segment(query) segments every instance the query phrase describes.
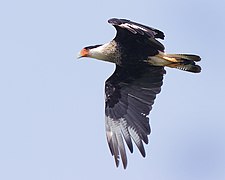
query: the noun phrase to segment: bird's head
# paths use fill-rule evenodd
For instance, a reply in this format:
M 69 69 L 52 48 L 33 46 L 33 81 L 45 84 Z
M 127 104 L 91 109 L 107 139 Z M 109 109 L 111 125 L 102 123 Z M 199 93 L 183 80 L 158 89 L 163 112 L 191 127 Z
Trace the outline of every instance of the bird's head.
M 91 51 L 95 49 L 100 46 L 102 45 L 95 45 L 93 46 L 89 46 L 85 47 L 79 52 L 78 57 L 78 58 L 87 57 L 91 57 L 92 58 L 93 57 L 91 52 L 93 52 Z
M 76 58 L 88 57 L 89 53 L 89 49 L 85 48 L 84 48 L 78 53 L 78 57 Z

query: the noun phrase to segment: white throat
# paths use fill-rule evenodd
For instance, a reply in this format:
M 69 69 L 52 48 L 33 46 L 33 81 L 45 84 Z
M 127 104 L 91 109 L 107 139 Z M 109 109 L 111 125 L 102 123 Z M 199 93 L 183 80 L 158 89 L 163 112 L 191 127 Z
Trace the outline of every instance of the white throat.
M 107 43 L 97 47 L 89 50 L 89 57 L 97 59 L 106 61 L 113 62 L 114 57 L 116 52 L 115 53 L 116 49 L 116 44 L 113 40 L 112 42 Z

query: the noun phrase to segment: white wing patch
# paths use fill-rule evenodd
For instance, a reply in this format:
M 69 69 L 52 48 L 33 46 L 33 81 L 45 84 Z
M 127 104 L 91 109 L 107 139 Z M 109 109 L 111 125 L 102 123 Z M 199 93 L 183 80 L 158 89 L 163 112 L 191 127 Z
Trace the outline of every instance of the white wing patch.
M 139 29 L 143 31 L 148 32 L 148 30 L 144 28 L 134 24 L 124 23 L 125 24 L 121 24 L 120 27 L 127 29 L 128 29 L 132 32 L 136 34 L 138 32 L 133 29 Z M 144 35 L 144 34 L 145 33 L 141 34 Z

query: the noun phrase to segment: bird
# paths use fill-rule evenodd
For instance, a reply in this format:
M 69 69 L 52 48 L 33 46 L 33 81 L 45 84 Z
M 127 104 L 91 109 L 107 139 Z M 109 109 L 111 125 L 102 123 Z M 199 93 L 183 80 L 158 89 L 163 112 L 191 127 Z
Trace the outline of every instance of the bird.
M 166 73 L 165 67 L 174 68 L 193 73 L 201 73 L 201 67 L 195 63 L 201 60 L 200 55 L 186 54 L 166 54 L 164 45 L 159 40 L 159 39 L 163 40 L 165 36 L 163 32 L 157 29 L 126 19 L 111 18 L 107 22 L 116 28 L 116 34 L 114 39 L 107 43 L 103 44 L 84 47 L 79 53 L 78 58 L 85 57 L 93 58 L 99 60 L 110 62 L 115 64 L 115 70 L 111 76 L 105 81 L 105 123 L 106 137 L 110 151 L 115 161 L 116 167 L 118 167 L 121 160 L 122 160 L 123 168 L 126 169 L 128 163 L 126 149 L 133 153 L 133 144 L 135 144 L 144 158 L 146 154 L 143 143 L 148 144 L 149 140 L 148 137 L 151 132 L 149 121 L 149 115 L 153 105 L 156 95 L 160 93 L 163 82 L 163 78 Z

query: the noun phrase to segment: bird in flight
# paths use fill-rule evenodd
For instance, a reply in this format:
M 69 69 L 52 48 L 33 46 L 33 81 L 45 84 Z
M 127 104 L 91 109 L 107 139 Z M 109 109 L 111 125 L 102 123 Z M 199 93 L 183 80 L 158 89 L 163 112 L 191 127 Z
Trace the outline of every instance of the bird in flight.
M 119 167 L 119 160 L 122 159 L 124 170 L 127 166 L 127 159 L 125 143 L 132 154 L 133 150 L 133 141 L 135 144 L 144 158 L 146 155 L 143 143 L 148 144 L 148 136 L 151 131 L 149 123 L 149 114 L 157 94 L 160 93 L 164 74 L 166 73 L 164 67 L 176 68 L 185 71 L 194 73 L 198 73 L 201 71 L 201 67 L 195 63 L 201 60 L 200 56 L 189 54 L 166 54 L 164 51 L 164 46 L 156 39 L 164 39 L 164 33 L 160 30 L 143 25 L 129 20 L 113 18 L 108 20 L 108 23 L 112 24 L 116 29 L 117 33 L 114 39 L 108 43 L 104 44 L 84 47 L 80 52 L 78 57 L 87 57 L 105 61 L 115 63 L 116 67 L 114 73 L 105 81 L 105 125 L 107 141 L 112 155 L 114 157 L 116 166 Z

